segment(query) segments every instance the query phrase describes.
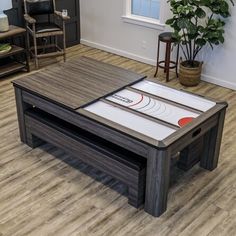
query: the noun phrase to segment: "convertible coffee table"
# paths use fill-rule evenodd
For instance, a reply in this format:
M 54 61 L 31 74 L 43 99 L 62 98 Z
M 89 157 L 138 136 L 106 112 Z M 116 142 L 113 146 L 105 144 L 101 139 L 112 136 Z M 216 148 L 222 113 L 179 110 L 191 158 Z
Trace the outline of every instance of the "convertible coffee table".
M 171 157 L 180 152 L 187 160 L 199 150 L 201 155 L 200 166 L 211 171 L 217 167 L 226 107 L 226 103 L 211 100 L 185 92 L 177 90 L 149 80 L 141 75 L 85 57 L 70 61 L 14 81 L 18 119 L 21 141 L 29 145 L 31 141 L 27 136 L 27 130 L 25 120 L 26 112 L 34 106 L 44 112 L 94 135 L 99 138 L 110 142 L 121 148 L 147 159 L 146 176 L 145 211 L 154 216 L 159 216 L 166 210 L 169 182 Z M 199 148 L 202 142 L 203 147 Z M 83 149 L 80 154 L 83 155 Z

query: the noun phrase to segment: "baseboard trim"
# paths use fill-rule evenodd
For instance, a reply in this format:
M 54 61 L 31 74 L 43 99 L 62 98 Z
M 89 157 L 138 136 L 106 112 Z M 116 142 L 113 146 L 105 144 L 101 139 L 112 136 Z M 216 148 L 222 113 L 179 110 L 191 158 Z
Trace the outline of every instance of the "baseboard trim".
M 222 79 L 211 76 L 204 74 L 202 74 L 201 77 L 202 80 L 207 82 L 221 86 L 227 88 L 234 90 L 236 90 L 236 83 L 234 83 L 223 80 Z
M 155 66 L 156 65 L 156 61 L 148 58 L 142 57 L 136 54 L 134 54 L 121 50 L 104 45 L 87 40 L 83 39 L 81 39 L 81 44 L 92 47 L 102 50 L 125 57 L 148 64 Z
M 102 50 L 112 53 L 122 56 L 138 61 L 151 65 L 155 66 L 156 65 L 156 61 L 149 58 L 142 57 L 136 54 L 131 53 L 121 50 L 114 48 L 101 44 L 90 41 L 85 39 L 81 39 L 81 44 L 83 44 L 92 47 Z M 203 74 L 202 73 L 201 79 L 204 81 L 221 86 L 227 88 L 234 90 L 236 90 L 236 83 L 232 83 L 209 75 Z

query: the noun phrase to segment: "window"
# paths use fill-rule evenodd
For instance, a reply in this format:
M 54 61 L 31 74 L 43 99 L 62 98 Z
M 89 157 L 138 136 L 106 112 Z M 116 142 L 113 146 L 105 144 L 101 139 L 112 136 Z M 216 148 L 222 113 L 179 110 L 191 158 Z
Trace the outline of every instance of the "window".
M 158 19 L 159 19 L 160 11 L 160 0 L 132 0 L 131 3 L 131 12 L 133 15 L 137 15 L 151 18 Z
M 125 22 L 143 26 L 146 27 L 160 30 L 164 30 L 165 24 L 163 24 L 164 20 L 165 8 L 166 1 L 162 0 L 123 0 L 124 4 L 124 14 L 122 17 L 124 21 Z

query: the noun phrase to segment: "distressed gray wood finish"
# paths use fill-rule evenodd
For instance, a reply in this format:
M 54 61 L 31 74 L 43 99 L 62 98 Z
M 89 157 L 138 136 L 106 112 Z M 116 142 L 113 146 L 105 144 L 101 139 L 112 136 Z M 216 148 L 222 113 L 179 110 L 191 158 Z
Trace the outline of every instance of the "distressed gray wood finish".
M 61 105 L 71 109 L 75 109 L 117 90 L 124 86 L 131 84 L 138 80 L 139 80 L 145 77 L 136 73 L 113 66 L 108 64 L 84 57 L 64 63 L 61 63 L 57 66 L 45 69 L 40 72 L 20 79 L 13 82 L 17 86 L 31 91 L 38 94 L 43 97 L 54 102 L 60 103 Z
M 204 137 L 204 149 L 201 157 L 200 166 L 208 170 L 214 170 L 217 166 L 219 157 L 221 142 L 223 130 L 225 115 L 226 110 L 222 110 L 218 115 L 218 120 L 217 125 L 210 129 L 210 131 L 205 134 Z
M 203 136 L 202 136 L 182 150 L 180 153 L 180 155 L 178 163 L 178 167 L 186 171 L 193 167 L 195 164 L 199 162 L 201 157 L 204 143 L 204 139 Z
M 25 121 L 24 112 L 30 107 L 32 107 L 28 104 L 23 102 L 22 95 L 22 90 L 16 87 L 15 88 L 15 98 L 17 111 L 18 123 L 20 134 L 20 138 L 23 143 L 26 143 L 27 141 L 26 132 Z
M 219 115 L 226 109 L 227 103 L 218 103 L 210 110 L 202 114 L 192 122 L 174 133 L 162 141 L 158 141 L 132 130 L 125 128 L 120 125 L 93 114 L 83 109 L 86 105 L 130 85 L 144 78 L 138 74 L 86 58 L 81 58 L 78 60 L 74 60 L 69 63 L 63 64 L 21 79 L 14 82 L 14 86 L 23 90 L 23 102 L 39 108 L 45 111 L 98 136 L 116 144 L 128 150 L 147 158 L 147 172 L 146 185 L 145 210 L 150 214 L 154 216 L 159 216 L 166 210 L 169 178 L 170 161 L 170 157 L 186 148 L 198 139 L 207 134 L 211 136 L 212 128 L 219 129 L 216 140 L 212 145 L 217 145 L 216 149 L 219 150 L 221 133 L 220 129 L 223 125 L 224 117 Z M 207 154 L 202 160 L 207 161 L 207 166 L 216 166 L 219 151 L 215 151 L 214 158 L 210 158 L 211 154 Z M 34 141 L 32 138 L 30 142 Z
M 172 80 L 167 84 L 175 88 L 193 92 L 200 95 L 207 95 L 213 98 L 227 101 L 229 105 L 226 114 L 220 157 L 218 166 L 214 171 L 210 172 L 196 165 L 190 170 L 185 172 L 175 167 L 172 171 L 171 181 L 169 190 L 167 212 L 157 219 L 148 214 L 143 210 L 138 210 L 127 203 L 127 198 L 119 193 L 124 193 L 126 190 L 124 186 L 114 179 L 78 161 L 73 161 L 72 157 L 59 149 L 48 144 L 32 149 L 21 143 L 18 129 L 13 87 L 10 82 L 26 73 L 19 73 L 0 81 L 0 164 L 1 168 L 0 181 L 1 192 L 0 197 L 0 232 L 3 236 L 50 235 L 64 236 L 68 235 L 125 236 L 130 235 L 147 236 L 227 236 L 235 234 L 236 226 L 236 207 L 235 202 L 236 190 L 235 186 L 236 176 L 236 160 L 235 156 L 236 150 L 236 95 L 235 91 L 202 81 L 197 87 L 186 88 L 179 84 L 178 79 L 174 78 L 174 74 L 170 74 Z M 156 69 L 152 66 L 103 51 L 85 46 L 81 44 L 68 49 L 68 60 L 84 55 L 140 73 L 146 73 L 151 80 Z M 165 82 L 165 74 L 160 69 L 158 77 L 152 81 Z M 51 66 L 55 61 L 50 57 L 49 59 L 42 59 L 42 64 Z M 65 162 L 75 163 L 76 168 L 72 167 Z
M 52 103 L 41 98 L 28 92 L 22 91 L 24 103 L 33 105 L 43 110 L 48 113 L 56 116 L 79 127 L 92 133 L 99 133 L 100 137 L 101 137 L 125 148 L 128 150 L 132 151 L 137 154 L 143 156 L 147 156 L 148 150 L 147 145 L 138 140 L 136 140 L 126 135 L 115 130 L 109 128 L 90 119 L 88 119 L 83 116 L 78 115 L 78 113 L 72 111 L 67 109 L 65 109 L 61 106 L 57 104 Z
M 145 198 L 149 200 L 145 202 L 145 211 L 154 216 L 159 216 L 166 211 L 167 205 L 167 199 L 169 186 L 170 160 L 170 153 L 168 149 L 163 150 L 159 150 L 152 148 L 149 153 L 147 161 L 146 191 Z

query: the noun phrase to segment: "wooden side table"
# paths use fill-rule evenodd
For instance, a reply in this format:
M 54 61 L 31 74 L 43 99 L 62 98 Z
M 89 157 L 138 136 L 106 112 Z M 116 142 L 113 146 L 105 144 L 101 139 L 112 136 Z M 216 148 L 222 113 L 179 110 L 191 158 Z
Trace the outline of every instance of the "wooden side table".
M 14 38 L 17 36 L 21 35 L 25 36 L 26 30 L 23 28 L 17 26 L 11 25 L 9 31 L 0 33 L 0 41 L 10 41 L 11 43 L 12 48 L 9 52 L 2 54 L 0 54 L 0 78 L 8 75 L 15 72 L 23 70 L 27 70 L 29 73 L 29 64 L 28 51 L 26 45 L 25 47 L 21 47 L 14 44 Z

